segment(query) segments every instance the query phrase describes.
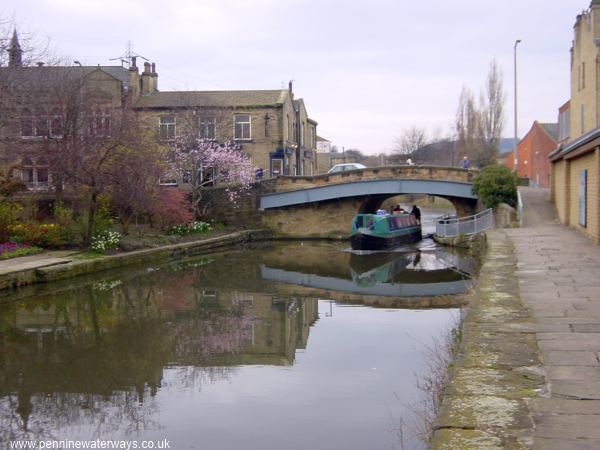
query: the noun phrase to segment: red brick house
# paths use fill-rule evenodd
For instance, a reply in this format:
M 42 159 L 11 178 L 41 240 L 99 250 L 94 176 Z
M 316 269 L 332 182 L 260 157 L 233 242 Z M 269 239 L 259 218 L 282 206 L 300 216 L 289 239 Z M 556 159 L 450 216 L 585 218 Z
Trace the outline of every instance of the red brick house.
M 530 185 L 546 188 L 550 188 L 550 163 L 548 157 L 549 154 L 556 149 L 558 138 L 558 124 L 554 123 L 541 123 L 534 121 L 533 125 L 526 135 L 520 140 L 517 146 L 518 152 L 518 165 L 517 176 L 530 179 Z M 507 167 L 514 169 L 514 149 L 507 157 L 505 163 Z

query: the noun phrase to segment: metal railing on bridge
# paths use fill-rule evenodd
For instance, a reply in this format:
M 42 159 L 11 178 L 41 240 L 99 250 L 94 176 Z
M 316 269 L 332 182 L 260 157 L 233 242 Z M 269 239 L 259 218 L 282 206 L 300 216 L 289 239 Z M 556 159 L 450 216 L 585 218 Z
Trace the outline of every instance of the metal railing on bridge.
M 450 215 L 441 216 L 436 221 L 436 235 L 443 237 L 455 237 L 459 235 L 470 235 L 478 233 L 494 227 L 494 222 L 493 209 L 490 208 L 472 216 L 458 218 Z

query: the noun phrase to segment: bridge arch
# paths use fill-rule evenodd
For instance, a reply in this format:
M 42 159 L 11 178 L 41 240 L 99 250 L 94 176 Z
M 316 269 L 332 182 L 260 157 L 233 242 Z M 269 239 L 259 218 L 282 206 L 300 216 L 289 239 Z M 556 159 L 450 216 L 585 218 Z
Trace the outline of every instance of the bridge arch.
M 445 198 L 453 204 L 459 216 L 469 215 L 477 210 L 478 197 L 473 194 L 471 180 L 474 172 L 468 170 L 443 167 L 429 167 L 402 166 L 358 170 L 334 175 L 320 175 L 312 177 L 282 177 L 278 179 L 273 191 L 260 196 L 259 208 L 263 212 L 263 223 L 278 230 L 283 234 L 302 235 L 317 235 L 346 234 L 351 219 L 357 212 L 375 212 L 386 199 L 403 194 L 424 194 Z

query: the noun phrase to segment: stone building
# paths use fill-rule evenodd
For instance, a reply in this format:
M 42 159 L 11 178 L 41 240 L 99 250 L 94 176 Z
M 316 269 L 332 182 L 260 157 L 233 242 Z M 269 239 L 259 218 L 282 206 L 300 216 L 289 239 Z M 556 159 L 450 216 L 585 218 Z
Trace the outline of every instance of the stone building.
M 46 190 L 52 185 L 52 173 L 48 156 L 63 141 L 66 134 L 80 134 L 95 138 L 110 137 L 112 127 L 127 106 L 135 91 L 134 87 L 141 82 L 141 78 L 123 67 L 105 66 L 52 66 L 41 63 L 31 66 L 24 66 L 22 60 L 23 53 L 15 31 L 10 44 L 8 65 L 0 68 L 0 180 L 10 178 L 22 181 L 29 190 Z
M 535 120 L 530 129 L 527 133 L 519 142 L 517 146 L 518 152 L 518 168 L 517 173 L 518 177 L 529 179 L 529 185 L 547 188 L 550 186 L 550 163 L 547 156 L 556 149 L 558 137 L 558 124 L 554 123 L 540 123 Z M 514 169 L 514 150 L 509 153 L 504 162 L 508 168 Z
M 312 175 L 316 170 L 316 122 L 308 117 L 303 99 L 294 99 L 291 82 L 288 89 L 273 90 L 219 91 L 171 91 L 161 92 L 154 86 L 151 92 L 141 94 L 132 106 L 146 127 L 155 129 L 157 137 L 161 142 L 167 144 L 178 136 L 191 133 L 202 138 L 219 141 L 233 140 L 241 145 L 245 153 L 251 158 L 253 165 L 263 169 L 264 177 L 282 175 Z
M 560 139 L 562 143 L 549 157 L 551 162 L 551 198 L 555 204 L 560 221 L 579 230 L 600 244 L 600 64 L 600 0 L 592 0 L 588 9 L 577 16 L 574 28 L 574 37 L 571 49 L 571 72 L 570 103 L 562 106 L 559 112 L 559 129 L 562 129 Z M 568 118 L 568 130 L 565 122 Z
M 254 166 L 261 168 L 263 177 L 282 175 L 312 175 L 316 170 L 316 142 L 317 122 L 309 118 L 304 101 L 294 97 L 291 82 L 288 89 L 273 90 L 162 92 L 158 91 L 158 75 L 155 64 L 146 62 L 140 74 L 135 56 L 129 59 L 129 68 L 118 66 L 79 66 L 27 65 L 23 60 L 23 53 L 15 30 L 8 52 L 8 65 L 0 69 L 0 178 L 15 178 L 23 181 L 29 189 L 42 190 L 52 185 L 52 171 L 45 150 L 61 141 L 67 128 L 66 119 L 77 108 L 80 135 L 108 136 L 124 114 L 134 113 L 141 123 L 154 134 L 159 142 L 165 145 L 183 133 L 196 133 L 200 137 L 220 141 L 235 140 L 250 157 Z M 75 98 L 80 100 L 75 106 Z

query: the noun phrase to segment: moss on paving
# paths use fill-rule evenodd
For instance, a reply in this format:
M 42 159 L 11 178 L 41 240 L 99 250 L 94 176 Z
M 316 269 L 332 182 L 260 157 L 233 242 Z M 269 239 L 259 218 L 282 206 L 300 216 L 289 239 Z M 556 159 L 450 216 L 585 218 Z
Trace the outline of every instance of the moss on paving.
M 531 446 L 533 431 L 533 424 L 528 406 L 528 399 L 537 396 L 545 381 L 539 370 L 540 362 L 534 333 L 518 331 L 514 324 L 522 324 L 524 329 L 533 324 L 532 314 L 523 304 L 519 296 L 518 280 L 515 274 L 517 264 L 511 243 L 502 231 L 491 231 L 488 236 L 488 252 L 480 275 L 478 287 L 469 295 L 469 304 L 462 326 L 463 338 L 460 351 L 453 365 L 451 381 L 444 391 L 443 401 L 432 438 L 432 449 L 525 449 Z

